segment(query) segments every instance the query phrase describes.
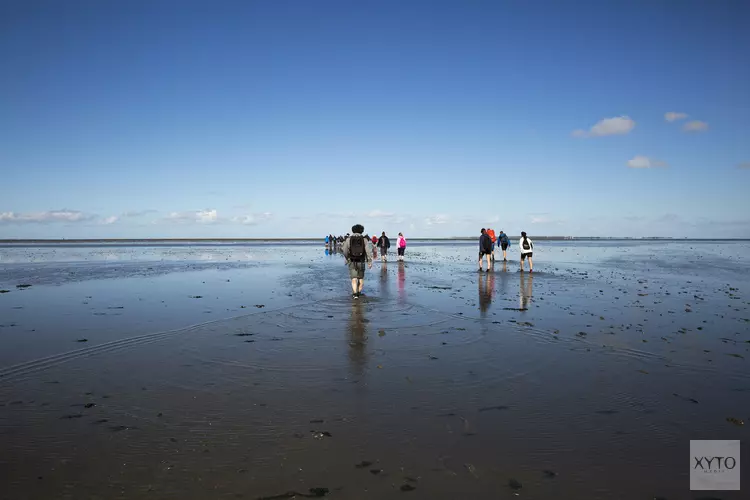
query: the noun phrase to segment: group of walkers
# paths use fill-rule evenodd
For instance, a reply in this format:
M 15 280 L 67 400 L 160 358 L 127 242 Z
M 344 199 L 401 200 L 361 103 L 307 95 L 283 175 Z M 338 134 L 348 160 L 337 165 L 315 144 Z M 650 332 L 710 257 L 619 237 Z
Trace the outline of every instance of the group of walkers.
M 343 236 L 335 237 L 331 235 L 325 237 L 326 246 L 339 247 L 344 256 L 351 280 L 352 292 L 352 298 L 357 299 L 361 296 L 364 284 L 365 266 L 371 269 L 373 260 L 379 251 L 381 262 L 387 262 L 388 254 L 391 244 L 389 237 L 383 231 L 380 237 L 371 237 L 364 233 L 364 228 L 361 224 L 357 224 L 352 227 L 352 232 Z M 496 245 L 503 251 L 503 262 L 507 262 L 507 252 L 511 245 L 510 237 L 501 230 L 497 235 L 492 228 L 482 228 L 479 240 L 479 271 L 483 272 L 483 259 L 487 259 L 487 273 L 492 269 L 495 258 L 494 254 Z M 533 243 L 525 232 L 521 232 L 519 243 L 521 272 L 525 272 L 525 262 L 528 258 L 529 273 L 533 273 Z M 397 261 L 404 261 L 406 246 L 406 240 L 402 233 L 398 233 L 397 248 Z
M 498 243 L 503 253 L 503 261 L 507 261 L 507 251 L 511 243 L 509 237 L 501 230 L 497 236 L 493 229 L 482 228 L 479 240 L 479 271 L 483 271 L 483 258 L 486 259 L 487 265 L 486 272 L 489 272 L 495 259 L 494 253 L 496 243 Z M 519 240 L 519 246 L 521 253 L 521 258 L 520 262 L 521 268 L 521 272 L 524 272 L 524 263 L 528 258 L 529 266 L 529 272 L 533 272 L 533 263 L 532 259 L 533 253 L 533 242 L 527 236 L 526 232 L 521 232 L 521 237 Z

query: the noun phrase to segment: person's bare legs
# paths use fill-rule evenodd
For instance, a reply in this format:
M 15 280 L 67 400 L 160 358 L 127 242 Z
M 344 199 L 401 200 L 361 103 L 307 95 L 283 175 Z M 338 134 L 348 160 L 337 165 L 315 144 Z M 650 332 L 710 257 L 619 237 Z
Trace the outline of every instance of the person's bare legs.
M 524 272 L 524 260 L 522 257 L 520 263 L 520 268 L 521 272 Z
M 355 293 L 356 294 L 358 290 L 358 279 L 354 278 L 351 281 L 352 289 L 353 293 Z
M 486 254 L 487 266 L 488 273 L 491 268 L 492 264 L 491 258 L 491 254 Z
M 483 257 L 484 256 L 480 255 L 479 260 L 479 265 L 478 263 L 479 271 L 481 271 L 483 270 Z
M 503 260 L 506 261 L 507 261 L 507 251 L 505 250 L 501 251 L 503 252 Z
M 361 294 L 364 284 L 364 279 L 359 279 L 358 282 L 358 288 L 357 293 Z
M 531 257 L 528 258 L 529 264 L 530 272 L 533 272 L 533 262 Z

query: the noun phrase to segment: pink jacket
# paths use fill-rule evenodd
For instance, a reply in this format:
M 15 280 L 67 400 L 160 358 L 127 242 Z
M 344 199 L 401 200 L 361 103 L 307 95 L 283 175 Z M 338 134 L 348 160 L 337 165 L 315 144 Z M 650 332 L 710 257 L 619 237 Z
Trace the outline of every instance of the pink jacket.
M 398 241 L 398 248 L 405 248 L 406 246 L 406 240 L 403 236 L 399 236 Z

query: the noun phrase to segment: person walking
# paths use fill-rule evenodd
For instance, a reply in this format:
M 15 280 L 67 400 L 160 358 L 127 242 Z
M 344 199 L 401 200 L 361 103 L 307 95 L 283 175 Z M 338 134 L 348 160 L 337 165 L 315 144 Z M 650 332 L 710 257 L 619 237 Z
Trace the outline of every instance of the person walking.
M 533 243 L 529 237 L 528 239 L 526 232 L 521 232 L 521 238 L 519 241 L 519 245 L 521 252 L 521 272 L 524 272 L 524 262 L 528 257 L 529 265 L 529 272 L 533 273 L 533 263 L 532 259 L 533 253 Z
M 503 255 L 503 261 L 507 261 L 507 250 L 510 245 L 510 241 L 507 235 L 501 230 L 499 233 L 498 238 Z
M 383 262 L 387 262 L 387 254 L 388 250 L 391 246 L 390 241 L 385 232 L 383 231 L 380 238 L 378 239 L 377 244 L 379 250 L 381 255 L 381 259 Z
M 398 260 L 403 261 L 404 261 L 405 250 L 407 245 L 406 239 L 405 238 L 401 232 L 399 232 L 398 235 L 397 251 L 398 255 Z
M 364 283 L 365 271 L 365 262 L 369 268 L 372 269 L 372 254 L 370 248 L 370 242 L 365 240 L 363 234 L 364 228 L 361 224 L 357 224 L 352 227 L 352 233 L 343 243 L 342 250 L 347 266 L 348 266 L 352 289 L 352 298 L 357 299 L 361 296 Z
M 496 235 L 494 229 L 488 228 L 487 231 L 492 243 L 490 257 L 491 255 L 491 261 L 494 262 L 495 258 L 494 254 L 496 243 Z
M 488 273 L 491 267 L 491 262 L 492 244 L 491 239 L 485 228 L 481 228 L 481 234 L 479 240 L 479 272 L 483 271 L 482 264 L 483 257 L 486 257 L 487 265 L 487 271 Z

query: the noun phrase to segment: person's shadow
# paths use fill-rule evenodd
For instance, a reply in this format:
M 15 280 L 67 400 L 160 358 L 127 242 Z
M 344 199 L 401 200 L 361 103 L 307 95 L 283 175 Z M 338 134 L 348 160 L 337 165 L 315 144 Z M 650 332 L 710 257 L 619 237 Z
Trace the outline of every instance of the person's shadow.
M 478 295 L 480 312 L 482 317 L 486 316 L 486 314 L 492 302 L 495 285 L 495 278 L 494 273 L 480 273 L 478 281 Z
M 519 310 L 527 310 L 532 298 L 533 276 L 532 274 L 520 273 Z
M 351 371 L 354 378 L 360 378 L 364 374 L 367 362 L 367 321 L 364 310 L 365 306 L 362 300 L 353 300 L 351 306 L 350 320 L 348 326 L 349 359 Z

